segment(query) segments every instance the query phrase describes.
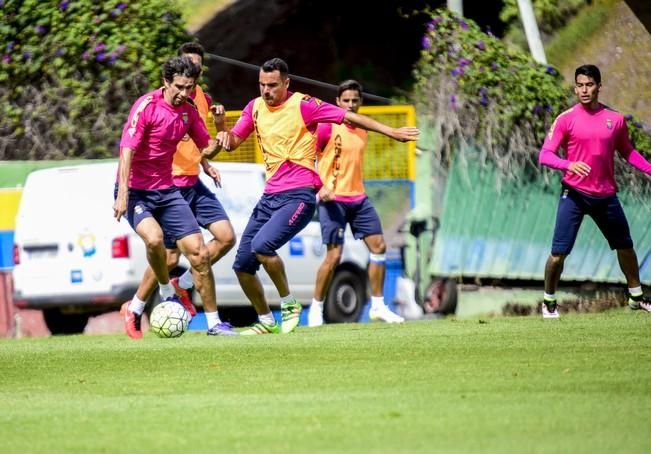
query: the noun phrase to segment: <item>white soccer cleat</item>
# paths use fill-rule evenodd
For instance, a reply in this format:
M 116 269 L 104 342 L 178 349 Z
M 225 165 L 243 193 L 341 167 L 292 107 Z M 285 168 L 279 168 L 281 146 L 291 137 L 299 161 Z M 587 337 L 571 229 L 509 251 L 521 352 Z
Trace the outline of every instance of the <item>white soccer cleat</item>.
M 542 315 L 544 319 L 557 319 L 560 317 L 557 304 L 555 301 L 551 301 L 547 302 L 543 301 L 541 305 L 541 309 Z
M 323 314 L 323 308 L 315 306 L 316 305 L 311 305 L 309 309 L 308 316 L 308 327 L 316 327 L 324 325 Z
M 382 305 L 382 306 L 370 309 L 369 314 L 369 318 L 374 321 L 382 321 L 388 323 L 404 323 L 404 318 L 397 314 L 391 311 L 386 305 Z

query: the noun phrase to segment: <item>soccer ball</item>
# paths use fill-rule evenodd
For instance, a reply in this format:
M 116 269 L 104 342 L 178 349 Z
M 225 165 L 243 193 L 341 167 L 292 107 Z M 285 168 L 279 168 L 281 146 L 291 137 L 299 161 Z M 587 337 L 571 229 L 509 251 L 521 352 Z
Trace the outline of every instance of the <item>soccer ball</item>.
M 182 305 L 172 301 L 166 301 L 155 306 L 150 315 L 150 330 L 159 337 L 164 338 L 168 338 L 179 337 L 188 329 L 188 325 L 191 317 Z

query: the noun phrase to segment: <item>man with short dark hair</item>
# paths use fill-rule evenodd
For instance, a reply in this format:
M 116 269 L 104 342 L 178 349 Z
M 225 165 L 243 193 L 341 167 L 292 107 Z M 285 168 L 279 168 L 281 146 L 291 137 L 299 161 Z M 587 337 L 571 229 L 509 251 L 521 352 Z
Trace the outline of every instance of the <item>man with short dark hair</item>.
M 651 312 L 651 301 L 643 296 L 639 274 L 639 268 L 627 220 L 617 195 L 617 188 L 614 176 L 614 152 L 618 152 L 630 165 L 651 176 L 651 164 L 631 145 L 625 119 L 621 114 L 600 103 L 598 99 L 601 86 L 601 73 L 595 65 L 582 65 L 575 70 L 575 92 L 580 102 L 557 117 L 547 135 L 539 156 L 539 163 L 565 172 L 562 182 L 562 189 L 558 207 L 551 254 L 546 263 L 542 314 L 544 318 L 559 318 L 555 293 L 562 273 L 565 259 L 572 249 L 584 216 L 591 216 L 607 240 L 611 248 L 617 251 L 618 261 L 628 284 L 628 304 L 631 309 L 641 309 Z M 557 154 L 560 147 L 565 148 L 566 158 L 560 158 Z
M 214 236 L 207 244 L 211 266 L 227 253 L 235 245 L 235 235 L 229 218 L 215 194 L 204 185 L 199 178 L 200 166 L 219 186 L 220 182 L 219 172 L 210 163 L 187 133 L 177 145 L 172 164 L 173 182 L 189 205 L 199 224 Z M 189 96 L 205 125 L 210 112 L 215 126 L 218 131 L 224 128 L 225 113 L 223 104 L 214 104 L 211 98 L 195 81 L 195 86 Z M 148 267 L 134 296 L 126 304 L 132 306 L 136 312 L 142 313 L 146 303 L 157 284 L 153 270 Z M 171 278 L 170 282 L 174 287 L 181 303 L 192 316 L 196 315 L 196 310 L 192 302 L 189 291 L 194 285 L 191 267 L 179 277 Z M 203 306 L 209 335 L 225 335 L 235 332 L 230 329 L 230 325 L 221 321 L 215 304 L 209 300 Z M 200 76 L 203 63 L 204 48 L 198 43 L 190 42 L 179 46 L 178 55 L 187 57 L 200 68 Z M 175 244 L 168 242 L 166 246 L 167 250 L 167 266 L 170 271 L 177 266 L 181 255 Z
M 370 260 L 368 271 L 371 293 L 370 319 L 390 323 L 402 323 L 404 319 L 390 310 L 385 303 L 383 293 L 385 273 L 386 249 L 381 223 L 377 212 L 365 193 L 363 178 L 363 162 L 367 139 L 367 131 L 345 121 L 341 124 L 320 123 L 317 130 L 317 152 L 318 170 L 323 186 L 319 194 L 320 202 L 318 208 L 323 242 L 327 248 L 326 256 L 317 273 L 314 295 L 308 315 L 308 325 L 313 328 L 324 323 L 323 312 L 324 300 L 336 268 L 340 263 L 343 251 L 345 226 L 349 223 L 355 239 L 363 239 L 370 252 Z M 361 84 L 354 80 L 348 80 L 340 83 L 335 101 L 337 106 L 350 112 L 357 113 L 363 101 Z
M 267 177 L 264 193 L 254 210 L 242 236 L 233 267 L 243 290 L 256 309 L 260 321 L 240 334 L 247 335 L 291 332 L 299 325 L 302 306 L 291 294 L 283 263 L 276 251 L 307 225 L 313 216 L 316 204 L 316 195 L 322 185 L 318 174 L 315 170 L 316 130 L 318 123 L 341 123 L 345 120 L 359 127 L 381 133 L 400 141 L 416 140 L 420 131 L 414 127 L 393 128 L 367 117 L 338 107 L 307 95 L 289 92 L 290 79 L 287 64 L 278 57 L 263 63 L 259 73 L 259 87 L 261 96 L 249 102 L 232 130 L 217 133 L 217 142 L 227 150 L 236 149 L 254 130 L 262 151 Z M 282 326 L 278 325 L 268 306 L 262 285 L 256 273 L 262 263 L 280 295 Z
M 124 128 L 120 145 L 120 157 L 114 207 L 114 216 L 118 221 L 124 215 L 132 227 L 145 243 L 148 261 L 158 282 L 161 301 L 180 302 L 170 281 L 166 258 L 166 247 L 173 248 L 177 246 L 188 259 L 196 272 L 197 286 L 203 302 L 210 307 L 216 307 L 214 283 L 209 254 L 195 216 L 179 190 L 174 184 L 172 173 L 172 163 L 177 144 L 187 135 L 206 154 L 214 153 L 217 142 L 211 141 L 206 127 L 190 98 L 201 69 L 187 57 L 174 57 L 163 65 L 163 87 L 147 94 L 138 99 L 132 108 Z M 135 339 L 143 338 L 140 323 L 144 305 L 132 302 L 123 306 L 126 334 Z

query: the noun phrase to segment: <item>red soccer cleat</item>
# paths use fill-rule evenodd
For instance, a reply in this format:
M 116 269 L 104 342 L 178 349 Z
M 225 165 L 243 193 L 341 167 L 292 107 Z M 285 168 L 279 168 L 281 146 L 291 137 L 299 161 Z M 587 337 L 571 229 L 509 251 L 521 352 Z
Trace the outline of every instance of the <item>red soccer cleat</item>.
M 133 339 L 140 339 L 144 336 L 141 330 L 141 315 L 135 313 L 129 310 L 130 301 L 127 301 L 121 305 L 120 313 L 124 318 L 124 322 L 125 330 L 129 337 Z
M 179 296 L 180 301 L 182 305 L 190 315 L 193 318 L 197 313 L 196 309 L 192 303 L 189 293 L 186 289 L 180 287 L 179 282 L 179 278 L 175 277 L 170 280 L 170 283 L 174 286 L 176 294 Z

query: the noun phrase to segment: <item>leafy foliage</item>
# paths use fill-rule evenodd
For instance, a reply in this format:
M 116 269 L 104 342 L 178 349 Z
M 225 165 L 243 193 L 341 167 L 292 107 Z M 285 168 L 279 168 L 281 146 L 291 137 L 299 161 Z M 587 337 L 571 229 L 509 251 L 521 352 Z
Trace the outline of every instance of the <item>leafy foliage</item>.
M 171 0 L 155 0 L 94 2 L 90 0 L 0 0 L 0 43 L 4 43 L 4 49 L 0 48 L 0 159 L 59 159 L 75 157 L 94 158 L 111 156 L 116 153 L 121 130 L 131 103 L 142 93 L 160 83 L 160 68 L 166 58 L 174 54 L 179 44 L 189 39 L 175 5 Z
M 542 38 L 545 42 L 556 34 L 580 9 L 586 5 L 586 0 L 533 0 L 533 5 L 534 13 Z M 521 19 L 520 18 L 517 0 L 505 0 L 499 16 L 506 26 L 506 30 L 503 37 L 503 41 L 510 47 L 517 48 L 523 51 L 528 51 L 528 45 Z
M 532 4 L 537 22 L 542 31 L 550 33 L 562 25 L 583 6 L 587 4 L 586 0 L 533 0 Z M 507 24 L 512 24 L 519 21 L 519 10 L 517 0 L 504 0 L 504 5 L 499 16 L 501 21 Z
M 570 94 L 557 70 L 553 67 L 538 64 L 526 54 L 508 50 L 501 41 L 490 34 L 483 33 L 474 22 L 460 18 L 444 9 L 430 11 L 432 18 L 422 42 L 421 58 L 415 71 L 417 107 L 421 121 L 425 119 L 441 140 L 444 161 L 449 156 L 450 146 L 460 141 L 478 144 L 503 171 L 517 177 L 524 168 L 536 167 L 535 154 L 555 114 L 567 109 Z

